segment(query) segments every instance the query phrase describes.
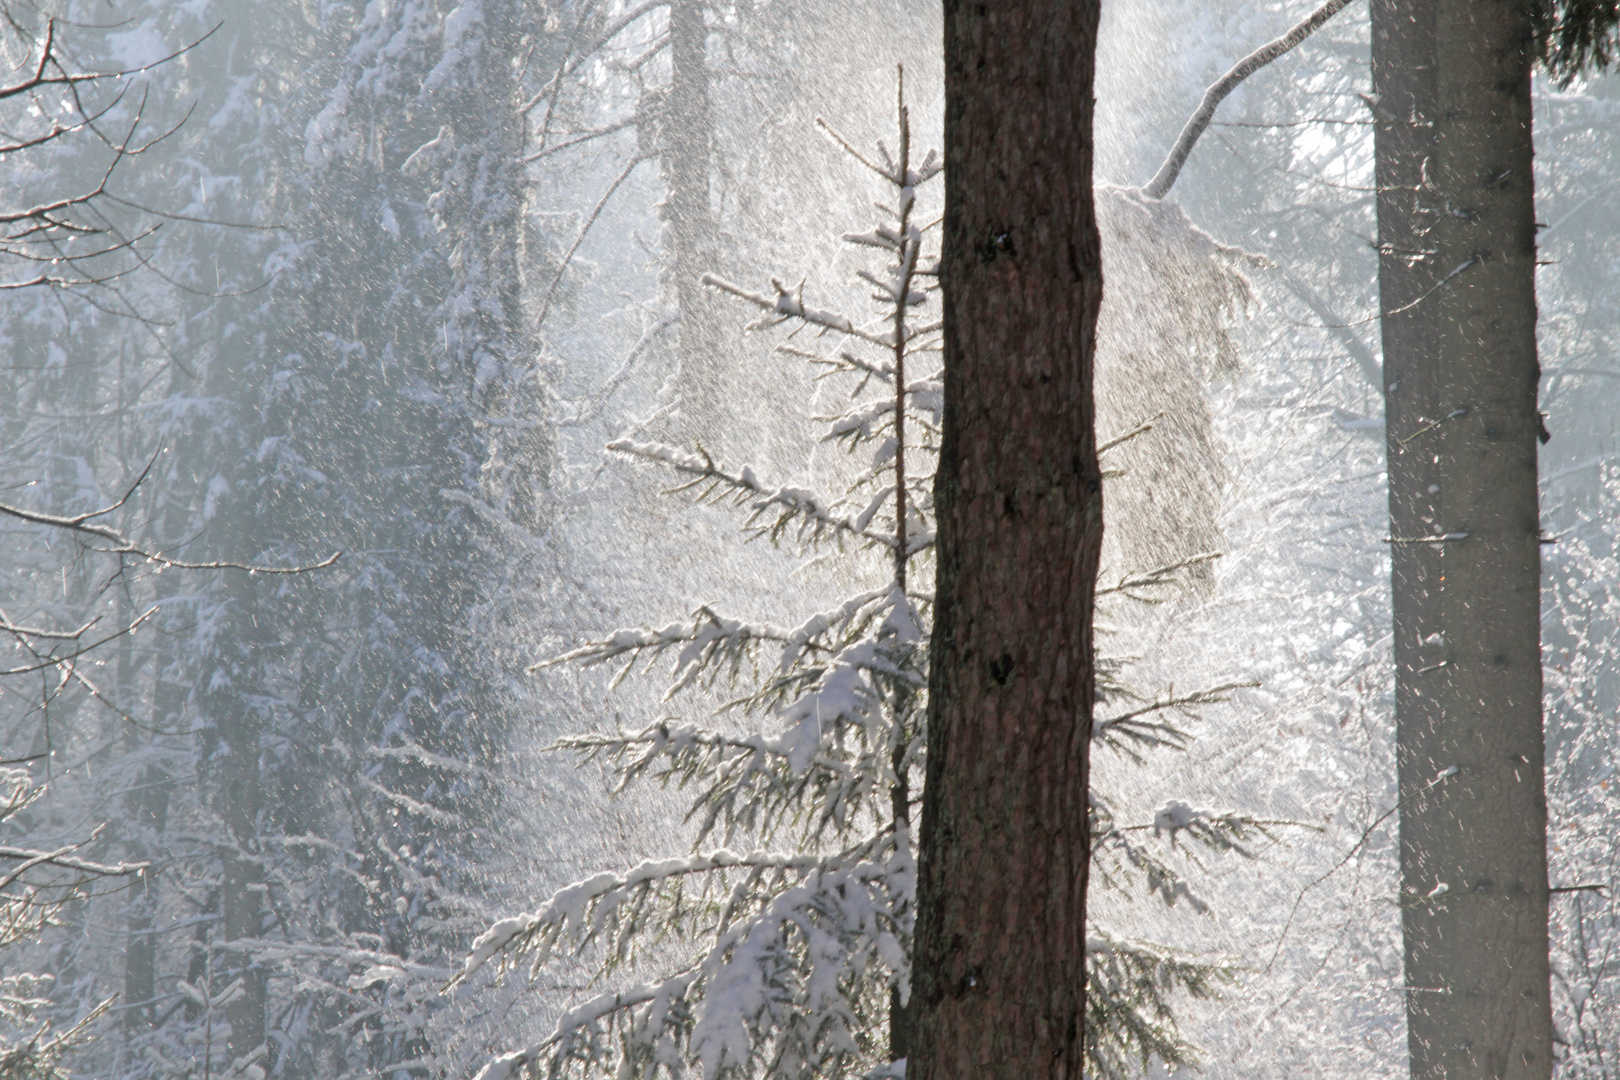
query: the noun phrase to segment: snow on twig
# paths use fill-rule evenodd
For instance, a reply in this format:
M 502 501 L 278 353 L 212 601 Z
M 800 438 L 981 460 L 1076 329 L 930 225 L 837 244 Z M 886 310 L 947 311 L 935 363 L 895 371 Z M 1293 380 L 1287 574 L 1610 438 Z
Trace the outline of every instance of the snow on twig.
M 703 283 L 748 301 L 779 317 L 778 321 L 795 318 L 824 329 L 858 338 L 872 344 L 887 347 L 893 345 L 889 335 L 874 334 L 859 328 L 846 316 L 805 305 L 802 298 L 802 285 L 791 290 L 779 279 L 772 277 L 771 282 L 776 294 L 769 295 L 748 290 L 712 273 L 705 273 L 701 279 Z
M 693 453 L 659 443 L 639 443 L 629 439 L 619 439 L 609 444 L 607 449 L 667 465 L 693 479 L 672 490 L 681 491 L 709 485 L 699 498 L 708 498 L 729 491 L 737 502 L 746 502 L 750 496 L 757 496 L 749 505 L 752 511 L 746 523 L 754 536 L 768 535 L 775 541 L 796 518 L 804 522 L 799 534 L 799 541 L 813 543 L 828 532 L 846 534 L 892 548 L 896 542 L 892 536 L 857 526 L 853 519 L 837 516 L 831 508 L 831 503 L 808 489 L 789 486 L 771 487 L 761 482 L 748 465 L 733 473 L 716 464 L 706 453 Z M 778 517 L 768 525 L 756 525 L 759 519 L 774 511 Z
M 743 874 L 723 905 L 709 909 L 704 954 L 697 963 L 665 979 L 593 998 L 563 1015 L 550 1035 L 528 1049 L 490 1061 L 481 1077 L 512 1076 L 514 1070 L 550 1057 L 554 1067 L 569 1060 L 598 1060 L 614 1025 L 648 1035 L 668 1028 L 674 1011 L 686 1017 L 674 1030 L 708 1077 L 751 1063 L 757 1056 L 761 1030 L 770 1029 L 815 1057 L 847 1055 L 856 1049 L 855 1017 L 826 1006 L 852 978 L 910 989 L 887 974 L 904 958 L 897 935 L 909 929 L 892 923 L 898 913 L 907 920 L 914 900 L 915 864 L 904 832 L 825 857 L 757 851 L 742 856 L 727 850 L 644 863 L 623 875 L 602 874 L 559 891 L 538 913 L 503 920 L 481 935 L 451 986 L 462 983 L 501 951 L 535 952 L 537 967 L 565 940 L 581 946 L 613 931 L 628 905 L 634 923 L 637 898 L 695 875 Z M 749 885 L 766 875 L 786 875 L 791 885 L 757 894 Z M 781 1015 L 784 992 L 805 1001 L 810 1008 L 792 1016 Z M 610 949 L 622 947 L 622 940 L 603 943 Z

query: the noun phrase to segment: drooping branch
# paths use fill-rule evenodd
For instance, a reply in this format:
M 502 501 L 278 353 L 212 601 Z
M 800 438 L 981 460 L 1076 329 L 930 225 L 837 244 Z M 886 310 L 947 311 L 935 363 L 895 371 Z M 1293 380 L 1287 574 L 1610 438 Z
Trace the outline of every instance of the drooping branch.
M 1198 109 L 1186 123 L 1179 137 L 1156 174 L 1142 189 L 1145 196 L 1160 200 L 1169 192 L 1197 141 L 1210 124 L 1219 105 L 1240 83 L 1255 72 L 1293 49 L 1349 4 L 1349 0 L 1329 0 L 1283 35 L 1248 55 L 1207 89 Z

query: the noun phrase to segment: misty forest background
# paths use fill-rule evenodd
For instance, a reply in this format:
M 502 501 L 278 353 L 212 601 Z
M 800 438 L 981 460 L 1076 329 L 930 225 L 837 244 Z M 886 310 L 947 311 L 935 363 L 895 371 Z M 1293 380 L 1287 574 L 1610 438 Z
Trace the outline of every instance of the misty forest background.
M 0 294 L 0 502 L 95 523 L 122 538 L 1 519 L 0 606 L 8 625 L 91 630 L 61 639 L 16 633 L 0 691 L 1 844 L 70 854 L 110 873 L 70 874 L 17 908 L 0 962 L 0 1022 L 11 1040 L 75 1032 L 52 1051 L 61 1067 L 92 1078 L 462 1076 L 541 1037 L 608 986 L 585 953 L 535 968 L 484 965 L 447 990 L 480 933 L 571 883 L 691 849 L 693 788 L 616 784 L 611 760 L 546 751 L 558 739 L 706 716 L 738 694 L 726 673 L 665 701 L 669 655 L 616 684 L 617 664 L 534 666 L 627 627 L 699 621 L 720 605 L 790 628 L 841 599 L 884 559 L 854 542 L 801 551 L 794 532 L 740 543 L 737 508 L 660 493 L 680 482 L 604 447 L 669 443 L 789 485 L 861 478 L 817 422 L 843 400 L 794 354 L 827 341 L 744 330 L 757 309 L 701 281 L 704 273 L 768 294 L 772 276 L 819 306 L 867 309 L 856 244 L 886 193 L 815 120 L 859 147 L 895 146 L 897 65 L 903 64 L 917 159 L 941 139 L 940 15 L 927 0 L 528 0 L 77 0 L 8 10 L 6 71 L 36 57 L 48 14 L 66 67 L 123 74 L 2 102 L 8 139 L 66 131 L 0 160 L 5 210 L 89 194 L 60 214 L 85 230 L 0 247 Z M 1098 717 L 1141 713 L 1092 765 L 1118 842 L 1092 887 L 1102 989 L 1129 999 L 1108 1071 L 1162 1073 L 1166 1057 L 1199 1061 L 1208 1077 L 1399 1076 L 1407 1067 L 1396 856 L 1389 584 L 1366 9 L 1355 5 L 1228 97 L 1163 204 L 1139 194 L 1208 84 L 1306 10 L 1274 0 L 1108 0 L 1099 55 L 1097 177 L 1106 284 L 1096 391 L 1109 480 L 1100 644 L 1115 697 Z M 1551 874 L 1553 897 L 1554 1002 L 1563 1077 L 1615 1076 L 1620 1065 L 1620 910 L 1614 892 L 1620 654 L 1620 472 L 1612 392 L 1620 373 L 1620 80 L 1595 76 L 1562 88 L 1537 77 L 1535 106 L 1543 406 L 1544 640 Z M 631 977 L 683 949 L 675 933 L 624 956 Z M 1149 983 L 1108 980 L 1109 955 Z

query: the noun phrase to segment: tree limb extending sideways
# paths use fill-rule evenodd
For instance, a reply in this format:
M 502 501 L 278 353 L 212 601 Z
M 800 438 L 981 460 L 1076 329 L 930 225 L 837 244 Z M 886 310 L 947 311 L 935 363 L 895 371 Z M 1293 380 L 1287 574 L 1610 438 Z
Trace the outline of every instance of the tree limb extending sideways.
M 97 550 L 107 554 L 136 557 L 168 567 L 191 570 L 239 570 L 257 574 L 295 574 L 328 567 L 337 562 L 342 553 L 338 551 L 316 563 L 292 567 L 246 564 L 227 561 L 193 562 L 174 559 L 161 552 L 144 548 L 117 530 L 107 526 L 95 523 L 94 519 L 110 514 L 124 506 L 149 475 L 157 459 L 155 455 L 118 501 L 102 508 L 71 516 L 50 514 L 0 502 L 0 513 L 29 523 L 95 538 L 111 545 Z M 77 637 L 78 634 L 39 634 L 43 637 Z
M 1248 55 L 1206 90 L 1199 108 L 1187 121 L 1179 137 L 1156 174 L 1142 189 L 1144 194 L 1153 199 L 1162 199 L 1170 190 L 1197 141 L 1210 124 L 1220 103 L 1247 77 L 1293 49 L 1349 4 L 1349 0 L 1329 0 L 1283 35 Z

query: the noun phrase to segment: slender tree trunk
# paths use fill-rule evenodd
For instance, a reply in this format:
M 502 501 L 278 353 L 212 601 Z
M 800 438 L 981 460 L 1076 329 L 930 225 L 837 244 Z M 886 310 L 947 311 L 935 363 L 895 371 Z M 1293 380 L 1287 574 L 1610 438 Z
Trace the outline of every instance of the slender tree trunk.
M 1532 45 L 1527 11 L 1512 0 L 1373 0 L 1372 42 L 1393 576 L 1403 919 L 1411 1075 L 1420 1078 L 1548 1077 L 1552 1066 L 1539 623 L 1535 264 L 1530 81 Z
M 129 933 L 125 951 L 124 1024 L 132 1032 L 142 1031 L 153 1025 L 158 1014 L 155 1002 L 156 994 L 157 944 L 154 932 L 158 893 L 153 874 L 142 874 L 131 882 L 127 916 Z M 140 835 L 161 839 L 166 823 L 172 779 L 155 764 L 143 771 L 140 777 L 140 791 L 125 802 L 125 808 Z M 144 843 L 132 847 L 131 855 L 141 859 L 151 859 L 160 846 Z
M 946 210 L 942 272 L 945 307 L 945 423 L 936 490 L 938 517 L 938 605 L 932 638 L 928 754 L 920 837 L 919 899 L 909 1073 L 911 1080 L 1081 1078 L 1084 1066 L 1085 901 L 1088 872 L 1088 752 L 1094 690 L 1091 617 L 1102 530 L 1101 482 L 1094 444 L 1092 384 L 1096 318 L 1102 295 L 1099 241 L 1092 198 L 1093 70 L 1098 0 L 946 0 Z
M 124 1025 L 131 1032 L 147 1029 L 155 1018 L 156 962 L 154 933 L 156 896 L 152 874 L 142 874 L 130 881 L 126 909 L 128 934 L 125 950 Z M 157 840 L 166 821 L 168 794 L 167 779 L 156 765 L 150 765 L 141 772 L 136 790 L 122 800 L 126 818 L 122 825 L 127 858 L 152 862 Z M 134 635 L 127 635 L 118 642 L 117 677 L 117 701 L 126 709 L 140 709 L 139 661 L 135 653 Z M 116 626 L 128 626 L 135 614 L 124 592 L 116 594 Z M 142 733 L 126 723 L 123 731 L 124 755 L 139 753 Z M 120 461 L 132 459 L 126 444 L 120 446 Z M 154 699 L 153 717 L 160 715 Z
M 710 99 L 704 0 L 669 0 L 671 83 L 660 124 L 660 167 L 667 194 L 662 208 L 669 279 L 681 316 L 678 345 L 685 434 L 713 446 L 722 431 L 726 373 L 721 363 L 725 355 L 714 299 L 700 281 L 703 273 L 723 271 L 716 261 L 717 224 L 711 206 L 711 171 L 714 131 L 713 105 Z
M 125 1028 L 132 1033 L 140 1033 L 155 1025 L 160 1015 L 156 1000 L 160 934 L 154 933 L 160 897 L 157 874 L 144 874 L 131 884 L 125 959 Z M 165 832 L 175 781 L 164 753 L 141 771 L 138 789 L 123 800 L 130 834 L 137 839 L 130 856 L 140 860 L 160 861 L 169 849 Z M 151 726 L 162 732 L 182 732 L 186 725 L 185 706 L 190 686 L 170 669 L 178 660 L 184 633 L 166 619 L 160 632 L 145 639 L 150 643 L 146 659 L 151 675 Z M 185 486 L 185 479 L 195 473 L 171 463 L 161 479 L 164 506 L 158 518 L 161 540 L 186 535 L 192 491 Z M 160 605 L 174 598 L 180 585 L 172 573 L 156 580 L 151 599 Z M 176 461 L 196 455 L 195 435 L 181 436 L 171 445 Z M 177 368 L 170 375 L 168 394 L 184 393 L 191 379 Z M 126 737 L 130 753 L 136 752 L 151 735 L 129 726 Z M 133 635 L 124 639 L 133 649 Z M 128 450 L 123 460 L 132 460 Z
M 266 677 L 276 660 L 277 612 L 254 576 L 226 571 L 218 583 L 223 628 L 198 664 L 195 691 L 202 715 L 208 720 L 199 750 L 199 775 L 224 831 L 216 848 L 222 869 L 219 894 L 224 953 L 215 960 L 209 994 L 216 997 L 240 979 L 241 989 L 222 1009 L 230 1030 L 226 1048 L 233 1063 L 255 1052 L 266 1040 L 267 974 L 252 950 L 232 944 L 262 937 L 268 880 L 260 843 L 261 821 L 265 810 L 264 703 L 274 697 Z M 210 521 L 211 540 L 219 557 L 263 558 L 267 522 L 253 502 L 246 500 Z M 257 410 L 241 405 L 249 393 L 249 369 L 228 352 L 216 357 L 209 385 L 217 399 L 237 403 L 236 416 L 252 424 Z M 234 477 L 237 491 L 249 491 L 252 476 Z M 226 440 L 217 452 L 241 451 Z
M 153 1003 L 155 996 L 156 963 L 153 913 L 156 897 L 149 877 L 143 874 L 132 882 L 127 907 L 127 926 L 129 934 L 125 948 L 125 982 L 123 1000 L 127 1004 L 123 1019 L 124 1027 L 131 1032 L 140 1032 L 151 1026 L 155 1017 Z M 143 848 L 134 853 L 142 858 L 147 855 Z
M 145 1031 L 157 1022 L 157 954 L 156 915 L 159 898 L 155 875 L 148 873 L 131 880 L 127 908 L 128 935 L 125 948 L 124 1025 L 131 1034 Z M 131 858 L 154 861 L 162 850 L 173 780 L 166 770 L 155 762 L 141 772 L 137 790 L 125 799 L 126 828 L 134 840 L 129 849 Z M 177 730 L 182 720 L 172 684 L 166 686 L 163 677 L 165 650 L 160 648 L 152 665 L 155 672 L 152 715 L 160 730 Z
M 908 564 L 912 554 L 907 534 L 908 488 L 905 423 L 907 411 L 908 304 L 895 305 L 893 328 L 895 446 L 894 463 L 895 534 L 894 563 L 894 584 L 901 594 L 906 593 Z M 907 738 L 898 739 L 889 759 L 895 780 L 890 792 L 892 826 L 897 836 L 911 831 L 911 801 L 909 768 L 906 762 Z M 897 986 L 890 990 L 889 1013 L 889 1055 L 891 1062 L 905 1060 L 909 1056 L 910 1029 L 907 1005 Z M 899 167 L 909 171 L 911 156 L 909 113 L 904 103 L 903 72 L 901 84 Z M 899 295 L 911 294 L 916 264 L 916 248 L 900 257 L 900 265 L 904 267 Z M 895 688 L 893 707 L 896 719 L 906 718 L 915 695 L 903 682 Z M 904 236 L 911 225 L 912 205 L 901 205 L 899 233 Z
M 256 654 L 269 644 L 246 629 L 255 620 L 243 618 L 236 628 L 242 636 L 218 660 L 231 670 L 233 684 L 216 715 L 225 758 L 221 772 L 220 808 L 226 833 L 221 851 L 223 866 L 222 911 L 227 975 L 225 986 L 240 979 L 243 990 L 224 1007 L 230 1030 L 228 1049 L 233 1062 L 254 1053 L 266 1040 L 267 974 L 251 950 L 231 947 L 234 942 L 262 936 L 266 885 L 264 863 L 259 851 L 259 815 L 264 806 L 261 752 L 262 719 L 245 697 L 250 687 L 259 686 L 263 671 L 255 665 Z M 253 584 L 244 577 L 232 582 L 240 611 L 254 611 Z

